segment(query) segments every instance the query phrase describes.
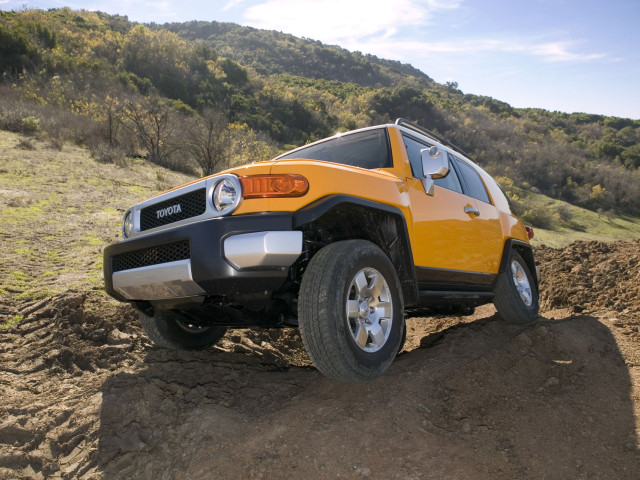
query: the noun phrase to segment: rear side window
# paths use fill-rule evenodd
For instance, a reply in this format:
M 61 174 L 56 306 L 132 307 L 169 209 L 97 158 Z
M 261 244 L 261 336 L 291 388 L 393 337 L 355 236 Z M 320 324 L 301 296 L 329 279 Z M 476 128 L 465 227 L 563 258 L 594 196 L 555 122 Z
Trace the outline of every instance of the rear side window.
M 449 154 L 450 161 L 454 162 L 456 167 L 460 174 L 465 185 L 465 193 L 474 198 L 487 203 L 491 203 L 485 186 L 479 174 L 470 166 L 466 163 L 450 155 Z
M 386 127 L 332 138 L 321 143 L 307 146 L 277 158 L 280 159 L 307 159 L 320 160 L 369 169 L 388 168 L 393 167 Z

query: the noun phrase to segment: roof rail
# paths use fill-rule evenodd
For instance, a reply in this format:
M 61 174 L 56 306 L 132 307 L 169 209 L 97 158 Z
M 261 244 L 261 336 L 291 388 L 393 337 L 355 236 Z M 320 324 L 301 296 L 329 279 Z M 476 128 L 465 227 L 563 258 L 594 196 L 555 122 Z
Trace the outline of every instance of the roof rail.
M 471 157 L 461 148 L 453 144 L 441 136 L 419 125 L 404 118 L 398 118 L 395 122 L 396 125 L 403 126 L 422 134 L 432 139 L 449 147 L 463 155 L 469 158 Z

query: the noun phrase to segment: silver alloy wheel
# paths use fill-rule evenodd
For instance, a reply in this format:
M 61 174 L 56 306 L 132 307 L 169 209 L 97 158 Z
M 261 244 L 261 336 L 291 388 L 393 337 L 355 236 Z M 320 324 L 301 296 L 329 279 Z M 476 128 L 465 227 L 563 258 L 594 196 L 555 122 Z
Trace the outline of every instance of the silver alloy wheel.
M 533 302 L 533 296 L 530 283 L 527 275 L 521 264 L 515 260 L 511 260 L 511 269 L 513 281 L 520 298 L 527 307 L 531 306 Z
M 348 325 L 352 336 L 357 345 L 364 351 L 369 353 L 378 351 L 384 346 L 389 337 L 393 320 L 393 303 L 390 289 L 384 276 L 376 269 L 368 267 L 361 270 L 355 275 L 350 284 L 347 295 L 346 310 Z

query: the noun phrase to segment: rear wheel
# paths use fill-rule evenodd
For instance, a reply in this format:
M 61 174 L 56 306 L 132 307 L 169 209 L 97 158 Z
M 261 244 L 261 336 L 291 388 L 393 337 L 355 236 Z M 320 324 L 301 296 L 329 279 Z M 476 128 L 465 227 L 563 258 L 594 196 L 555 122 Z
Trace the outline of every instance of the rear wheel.
M 201 349 L 209 347 L 215 344 L 223 337 L 226 332 L 226 327 L 203 325 L 196 320 L 180 313 L 168 310 L 156 310 L 152 318 L 139 311 L 139 317 L 143 328 L 148 337 L 157 345 L 164 348 L 173 349 Z
M 403 301 L 398 278 L 395 269 L 388 258 L 376 245 L 364 240 L 347 240 L 326 246 L 313 257 L 306 270 L 302 280 L 298 301 L 298 317 L 301 335 L 307 352 L 318 369 L 327 376 L 340 381 L 359 382 L 372 380 L 381 375 L 390 366 L 400 347 L 404 330 Z
M 514 249 L 511 253 L 507 269 L 499 275 L 495 291 L 494 303 L 500 317 L 508 323 L 521 324 L 533 322 L 537 318 L 539 310 L 539 296 L 535 281 L 526 263 Z

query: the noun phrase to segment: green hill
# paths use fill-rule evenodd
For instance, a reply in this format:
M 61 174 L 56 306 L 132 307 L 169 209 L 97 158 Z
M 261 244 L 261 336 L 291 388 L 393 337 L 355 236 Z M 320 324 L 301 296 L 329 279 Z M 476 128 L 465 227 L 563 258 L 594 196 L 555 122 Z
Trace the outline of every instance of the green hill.
M 156 27 L 171 31 L 190 41 L 202 41 L 220 54 L 252 69 L 257 73 L 264 76 L 285 74 L 320 80 L 328 80 L 374 87 L 388 87 L 395 86 L 410 78 L 418 81 L 425 86 L 432 86 L 436 83 L 424 73 L 410 65 L 346 50 L 340 47 L 325 45 L 318 41 L 304 39 L 274 31 L 262 30 L 229 23 L 193 21 L 182 23 L 169 23 Z

